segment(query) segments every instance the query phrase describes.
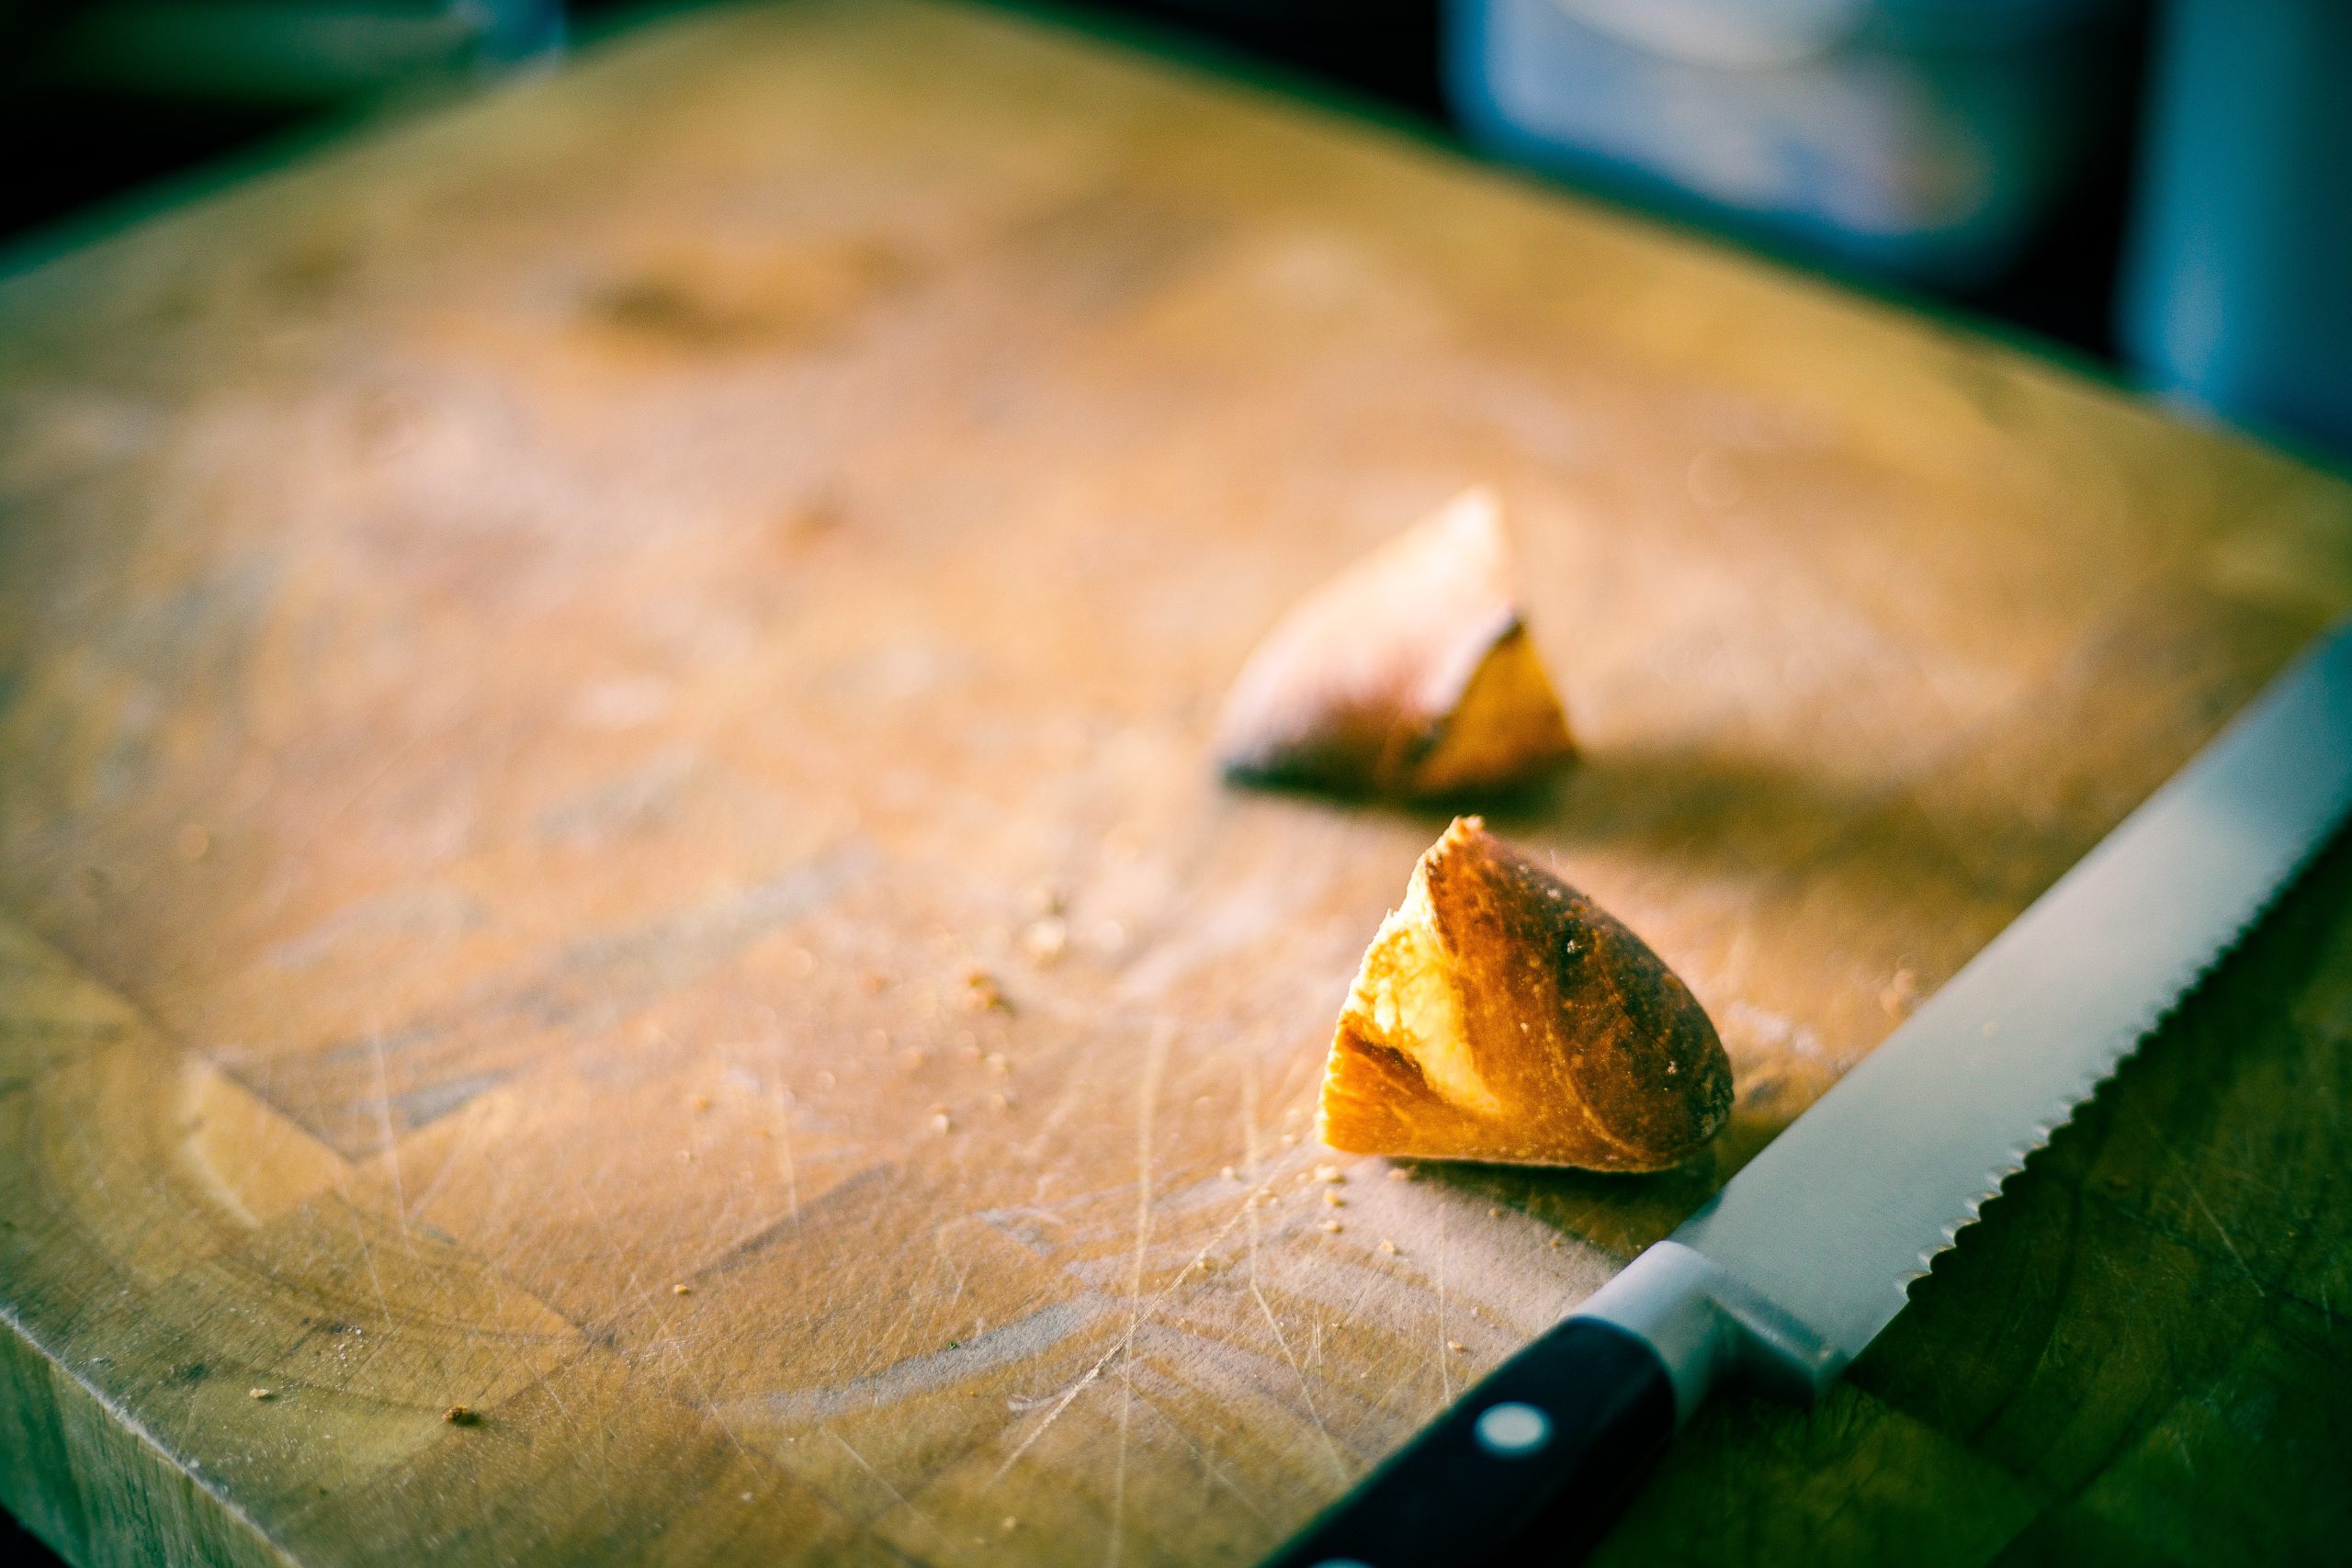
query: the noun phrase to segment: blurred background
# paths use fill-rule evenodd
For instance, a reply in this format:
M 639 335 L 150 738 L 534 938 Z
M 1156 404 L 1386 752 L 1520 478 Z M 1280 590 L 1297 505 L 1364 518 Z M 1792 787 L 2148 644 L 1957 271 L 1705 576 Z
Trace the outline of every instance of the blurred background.
M 2352 5 L 2341 0 L 1071 0 L 1026 9 L 1283 92 L 1390 119 L 1430 138 L 1914 303 L 1956 311 L 2337 465 L 2352 451 Z M 414 107 L 545 61 L 653 13 L 606 0 L 0 0 L 0 244 L 274 139 Z

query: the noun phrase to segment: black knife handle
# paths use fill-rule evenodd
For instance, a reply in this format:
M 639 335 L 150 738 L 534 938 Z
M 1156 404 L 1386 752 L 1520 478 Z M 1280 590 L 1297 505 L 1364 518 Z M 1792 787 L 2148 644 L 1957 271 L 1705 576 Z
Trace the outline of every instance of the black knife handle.
M 1674 1393 L 1666 1368 L 1647 1342 L 1612 1323 L 1570 1317 L 1495 1371 L 1417 1438 L 1269 1559 L 1263 1568 L 1454 1568 L 1528 1561 L 1564 1562 L 1580 1558 L 1616 1516 L 1670 1438 L 1675 1423 Z

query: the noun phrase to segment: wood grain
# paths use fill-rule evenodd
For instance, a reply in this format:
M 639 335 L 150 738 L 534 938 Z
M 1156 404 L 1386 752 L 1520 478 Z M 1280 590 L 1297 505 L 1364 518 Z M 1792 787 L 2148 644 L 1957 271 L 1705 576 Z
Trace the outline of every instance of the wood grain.
M 2146 794 L 2352 595 L 2352 491 L 2272 453 L 2184 426 L 2007 350 L 1404 145 L 985 11 L 816 1 L 666 24 L 543 81 L 337 148 L 0 283 L 0 1483 L 6 1504 L 79 1562 L 1200 1562 L 1250 1560 L 1690 1209 Z M 1730 1403 L 1702 1420 L 1608 1549 L 1622 1562 L 2320 1559 L 2344 1538 L 2346 1132 L 2352 872 L 2340 850 L 2232 969 L 2019 1180 L 1822 1411 Z M 1305 1127 L 1331 1021 L 1364 943 L 1442 818 L 1226 789 L 1206 754 L 1216 702 L 1253 640 L 1300 592 L 1472 482 L 1497 487 L 1585 758 L 1553 788 L 1489 810 L 1676 965 L 1720 1025 L 1739 1080 L 1734 1126 L 1698 1167 L 1641 1179 L 1350 1164 L 1339 1211 L 1316 1198 Z

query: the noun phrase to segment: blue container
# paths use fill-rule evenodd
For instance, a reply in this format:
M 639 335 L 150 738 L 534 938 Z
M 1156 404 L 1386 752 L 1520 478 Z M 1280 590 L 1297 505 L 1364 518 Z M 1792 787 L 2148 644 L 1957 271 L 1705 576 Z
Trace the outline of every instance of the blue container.
M 1777 239 L 1854 267 L 1950 287 L 1981 282 L 2014 259 L 2109 111 L 2120 78 L 2118 7 L 2102 0 L 1449 0 L 1444 45 L 1448 96 L 1466 135 L 1484 150 L 1693 216 Z
M 2233 418 L 2313 437 L 2352 456 L 2352 5 L 2343 0 L 2174 0 L 2160 18 L 2138 195 L 2128 246 L 2119 325 L 2127 351 L 2153 379 Z

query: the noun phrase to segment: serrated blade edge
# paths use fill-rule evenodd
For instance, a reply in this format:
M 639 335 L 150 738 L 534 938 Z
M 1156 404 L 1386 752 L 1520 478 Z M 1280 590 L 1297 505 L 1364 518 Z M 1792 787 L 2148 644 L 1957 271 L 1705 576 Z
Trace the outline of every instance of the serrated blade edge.
M 1859 1353 L 1904 1306 L 1907 1288 L 2022 1164 L 2245 932 L 2330 837 L 2352 804 L 2352 623 L 2342 624 L 2298 659 L 2212 741 L 1742 1171 L 1671 1238 L 1704 1255 L 1746 1288 L 1818 1338 L 1839 1364 Z

